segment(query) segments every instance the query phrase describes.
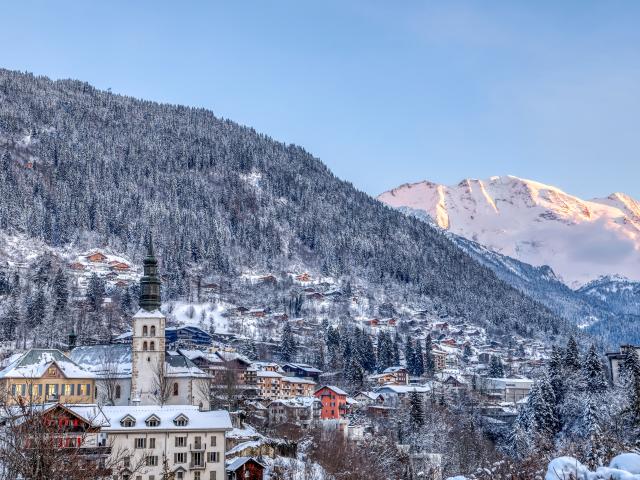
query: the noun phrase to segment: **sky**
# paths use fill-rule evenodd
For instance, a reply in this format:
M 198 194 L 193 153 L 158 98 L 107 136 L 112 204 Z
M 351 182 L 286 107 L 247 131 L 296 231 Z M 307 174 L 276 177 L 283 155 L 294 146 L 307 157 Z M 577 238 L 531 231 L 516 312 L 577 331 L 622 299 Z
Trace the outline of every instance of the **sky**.
M 601 197 L 620 190 L 640 199 L 640 1 L 621 1 L 427 1 L 241 1 L 45 1 L 18 0 L 3 3 L 0 33 L 0 67 L 60 78 L 76 78 L 114 92 L 164 102 L 204 107 L 283 142 L 299 144 L 326 163 L 335 174 L 374 196 L 401 183 L 424 180 L 454 185 L 463 179 L 510 174 L 547 183 L 584 198 Z

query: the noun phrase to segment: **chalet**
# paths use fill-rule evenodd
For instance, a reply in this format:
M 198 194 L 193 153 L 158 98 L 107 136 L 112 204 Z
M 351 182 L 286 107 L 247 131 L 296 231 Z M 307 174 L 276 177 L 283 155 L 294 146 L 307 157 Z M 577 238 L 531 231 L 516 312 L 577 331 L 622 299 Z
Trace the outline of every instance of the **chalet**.
M 347 399 L 348 393 L 335 386 L 323 386 L 315 391 L 314 396 L 320 399 L 322 405 L 321 418 L 322 420 L 333 419 L 337 420 L 343 417 L 348 412 Z
M 399 366 L 389 367 L 379 374 L 370 375 L 368 379 L 375 382 L 379 385 L 391 384 L 402 385 L 407 385 L 409 382 L 409 376 L 407 371 L 405 367 Z
M 265 465 L 258 460 L 252 457 L 236 457 L 227 464 L 226 468 L 227 480 L 263 480 L 264 477 Z
M 85 258 L 89 261 L 93 263 L 101 263 L 107 260 L 107 256 L 103 254 L 103 253 L 99 251 L 96 251 L 92 253 L 87 255 L 86 256 Z
M 113 260 L 109 262 L 109 268 L 114 271 L 120 272 L 129 271 L 131 268 L 131 266 L 125 262 Z
M 285 312 L 276 312 L 271 315 L 271 318 L 278 321 L 287 321 L 289 318 L 288 314 Z
M 380 324 L 380 320 L 376 318 L 372 318 L 374 319 L 369 319 L 365 321 L 366 324 L 371 327 L 376 327 Z
M 203 330 L 195 326 L 181 326 L 179 327 L 167 327 L 165 330 L 165 337 L 166 343 L 169 347 L 174 348 L 180 346 L 189 348 L 190 347 L 203 346 L 207 347 L 211 345 L 212 341 L 211 335 Z
M 269 275 L 264 275 L 259 277 L 258 280 L 260 283 L 269 284 L 275 284 L 277 283 L 277 279 L 274 275 L 268 274 Z
M 314 397 L 298 397 L 298 398 L 275 400 L 269 403 L 267 407 L 268 417 L 268 421 L 270 425 L 278 425 L 284 423 L 290 423 L 298 425 L 304 428 L 307 428 L 319 420 L 322 407 L 320 400 Z
M 305 272 L 305 273 L 300 274 L 295 276 L 295 279 L 300 282 L 309 282 L 311 281 L 311 277 L 310 274 Z
M 306 364 L 292 363 L 288 363 L 281 366 L 283 371 L 302 378 L 309 378 L 318 381 L 322 371 L 318 369 Z
M 211 291 L 215 292 L 220 290 L 220 285 L 216 283 L 203 283 L 199 286 L 202 290 Z
M 0 385 L 3 391 L 8 395 L 7 402 L 11 403 L 25 399 L 31 403 L 58 402 L 91 404 L 95 402 L 95 374 L 82 368 L 76 363 L 57 349 L 34 349 L 14 358 L 0 373 Z
M 384 404 L 388 406 L 396 406 L 401 402 L 405 401 L 412 392 L 414 392 L 422 396 L 429 394 L 432 390 L 430 386 L 407 385 L 385 385 L 375 389 L 374 392 L 380 395 L 384 398 Z
M 255 308 L 250 310 L 246 313 L 251 316 L 257 318 L 262 318 L 266 316 L 267 312 L 267 310 L 263 308 Z
M 7 409 L 2 420 L 5 425 L 11 428 L 20 428 L 24 425 L 37 421 L 43 425 L 51 428 L 46 431 L 38 431 L 36 441 L 50 441 L 56 443 L 64 448 L 76 449 L 74 455 L 78 454 L 81 460 L 92 463 L 103 464 L 111 452 L 100 432 L 101 428 L 108 426 L 108 421 L 99 406 L 92 404 L 75 404 L 46 403 L 34 405 L 27 411 L 20 409 Z
M 362 391 L 357 394 L 354 398 L 360 406 L 365 407 L 374 404 L 378 404 L 380 405 L 384 403 L 384 398 L 379 393 L 367 391 Z
M 316 292 L 311 293 L 307 294 L 307 299 L 314 301 L 323 301 L 325 297 L 324 296 L 322 293 Z
M 449 329 L 449 324 L 446 322 L 437 322 L 433 324 L 433 330 L 440 333 L 444 333 L 448 331 Z
M 86 268 L 84 264 L 80 262 L 71 262 L 73 263 L 69 264 L 69 268 L 72 270 L 78 271 L 82 271 Z

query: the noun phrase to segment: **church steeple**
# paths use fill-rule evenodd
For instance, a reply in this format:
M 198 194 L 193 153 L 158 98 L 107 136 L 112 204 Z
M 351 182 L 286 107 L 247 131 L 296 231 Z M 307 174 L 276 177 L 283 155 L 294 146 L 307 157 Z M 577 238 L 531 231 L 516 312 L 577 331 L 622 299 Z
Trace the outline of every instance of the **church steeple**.
M 147 254 L 143 262 L 144 268 L 144 275 L 140 281 L 140 288 L 139 307 L 147 311 L 160 310 L 161 301 L 160 290 L 161 282 L 158 273 L 158 264 L 154 253 L 153 242 L 150 235 L 147 247 Z

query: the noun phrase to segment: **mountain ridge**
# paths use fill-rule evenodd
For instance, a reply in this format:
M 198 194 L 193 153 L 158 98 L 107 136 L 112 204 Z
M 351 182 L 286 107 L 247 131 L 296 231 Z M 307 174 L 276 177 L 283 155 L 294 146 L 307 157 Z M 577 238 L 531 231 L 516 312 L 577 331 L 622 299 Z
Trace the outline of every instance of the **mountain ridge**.
M 583 200 L 556 187 L 514 176 L 494 176 L 486 180 L 466 179 L 453 186 L 440 185 L 429 180 L 402 185 L 381 194 L 376 198 L 393 207 L 403 206 L 424 211 L 431 215 L 439 226 L 483 245 L 490 249 L 535 266 L 549 265 L 570 286 L 575 288 L 603 275 L 621 274 L 633 280 L 640 280 L 640 203 L 627 194 L 615 193 L 603 199 Z

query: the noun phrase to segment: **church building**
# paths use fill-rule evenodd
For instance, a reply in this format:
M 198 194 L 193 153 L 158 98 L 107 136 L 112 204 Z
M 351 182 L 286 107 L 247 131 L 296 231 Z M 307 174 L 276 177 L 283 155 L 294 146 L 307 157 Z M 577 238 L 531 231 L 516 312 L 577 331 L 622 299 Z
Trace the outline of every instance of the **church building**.
M 161 303 L 161 283 L 152 241 L 150 241 L 144 263 L 144 274 L 140 281 L 139 311 L 132 317 L 132 340 L 130 345 L 114 344 L 75 347 L 70 353 L 70 357 L 75 363 L 96 375 L 96 399 L 99 403 L 107 405 L 154 405 L 158 404 L 179 405 L 193 405 L 208 409 L 208 388 L 207 375 L 190 360 L 178 351 L 166 350 L 165 341 L 166 318 L 160 309 Z

